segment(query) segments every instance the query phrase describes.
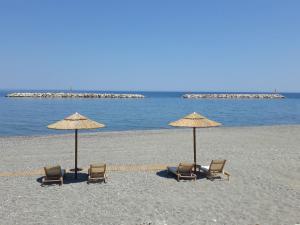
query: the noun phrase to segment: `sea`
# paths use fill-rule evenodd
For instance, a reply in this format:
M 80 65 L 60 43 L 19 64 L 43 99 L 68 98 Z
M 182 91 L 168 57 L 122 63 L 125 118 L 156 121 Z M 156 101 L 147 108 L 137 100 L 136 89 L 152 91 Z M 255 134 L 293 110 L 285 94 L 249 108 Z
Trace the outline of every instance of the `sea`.
M 34 136 L 60 134 L 68 132 L 47 129 L 47 125 L 62 119 L 73 113 L 77 112 L 90 118 L 106 125 L 106 128 L 95 130 L 100 132 L 115 131 L 150 130 L 153 129 L 174 129 L 167 124 L 186 115 L 193 112 L 197 112 L 205 116 L 210 119 L 220 122 L 226 127 L 253 126 L 286 125 L 300 124 L 300 93 L 281 93 L 287 98 L 270 100 L 264 99 L 183 99 L 182 95 L 190 92 L 149 92 L 141 91 L 137 92 L 127 91 L 71 91 L 73 92 L 104 93 L 137 93 L 145 95 L 145 99 L 70 99 L 66 98 L 62 99 L 55 98 L 51 99 L 37 98 L 11 98 L 5 97 L 7 93 L 18 92 L 47 92 L 50 90 L 0 90 L 0 136 Z M 192 92 L 195 93 L 219 93 L 217 92 Z M 71 92 L 67 90 L 57 90 L 57 92 Z

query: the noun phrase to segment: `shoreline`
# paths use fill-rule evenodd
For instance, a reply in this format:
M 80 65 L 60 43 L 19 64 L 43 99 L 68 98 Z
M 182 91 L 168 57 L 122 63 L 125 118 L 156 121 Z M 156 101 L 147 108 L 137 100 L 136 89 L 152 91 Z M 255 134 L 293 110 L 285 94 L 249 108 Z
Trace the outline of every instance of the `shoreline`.
M 80 135 L 85 136 L 91 135 L 112 134 L 120 134 L 125 133 L 123 134 L 140 133 L 155 133 L 175 130 L 173 131 L 180 130 L 189 130 L 192 128 L 175 128 L 169 127 L 171 128 L 155 128 L 131 130 L 114 130 L 116 131 L 109 130 L 105 131 L 103 128 L 101 131 L 96 131 L 80 130 L 78 131 Z M 287 128 L 292 127 L 300 127 L 300 124 L 278 124 L 274 125 L 257 125 L 235 126 L 224 126 L 209 128 L 197 128 L 197 131 L 203 130 L 220 129 L 246 129 L 261 128 L 276 127 L 280 128 L 285 127 Z M 58 133 L 54 134 L 50 134 L 30 135 L 10 135 L 6 136 L 4 135 L 0 135 L 0 139 L 19 138 L 37 138 L 58 137 L 67 136 L 65 137 L 74 136 L 74 131 L 63 131 L 60 135 L 59 132 L 61 131 L 52 131 Z

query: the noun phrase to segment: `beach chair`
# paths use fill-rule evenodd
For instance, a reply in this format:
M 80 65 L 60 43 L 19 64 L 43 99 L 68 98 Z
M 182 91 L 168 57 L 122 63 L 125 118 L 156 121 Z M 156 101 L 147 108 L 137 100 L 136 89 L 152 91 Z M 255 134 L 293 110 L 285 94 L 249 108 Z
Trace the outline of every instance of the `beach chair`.
M 106 164 L 91 164 L 89 169 L 88 170 L 88 183 L 92 182 L 103 181 L 106 183 L 107 176 L 106 175 Z
M 212 180 L 216 178 L 222 178 L 218 175 L 222 174 L 226 176 L 227 176 L 227 180 L 229 180 L 230 175 L 229 173 L 224 171 L 224 167 L 226 162 L 226 160 L 212 160 L 210 166 L 200 166 L 200 172 L 201 172 L 205 173 L 208 179 Z
M 65 170 L 60 168 L 62 167 L 58 165 L 56 166 L 54 166 L 44 167 L 45 175 L 42 180 L 42 185 L 46 184 L 47 183 L 59 182 L 60 185 L 64 184 L 63 183 L 63 179 L 65 174 Z
M 193 173 L 194 164 L 192 163 L 180 163 L 178 167 L 167 167 L 168 172 L 176 175 L 177 177 L 177 181 L 179 182 L 181 178 L 191 179 L 196 180 L 197 177 L 196 174 Z

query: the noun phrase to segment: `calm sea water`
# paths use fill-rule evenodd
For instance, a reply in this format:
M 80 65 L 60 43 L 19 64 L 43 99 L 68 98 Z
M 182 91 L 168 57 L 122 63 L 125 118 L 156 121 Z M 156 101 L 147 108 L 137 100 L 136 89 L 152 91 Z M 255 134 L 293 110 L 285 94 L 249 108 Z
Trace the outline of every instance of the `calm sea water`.
M 0 91 L 0 136 L 31 135 L 58 134 L 65 133 L 62 131 L 47 130 L 46 126 L 71 114 L 77 112 L 87 116 L 92 119 L 103 123 L 108 126 L 100 131 L 115 131 L 169 128 L 168 123 L 195 111 L 204 115 L 213 120 L 220 122 L 225 126 L 248 126 L 269 125 L 300 124 L 300 93 L 282 93 L 288 98 L 281 100 L 231 100 L 227 99 L 213 100 L 204 99 L 198 100 L 186 99 L 182 99 L 183 92 L 138 92 L 145 95 L 146 99 L 62 99 L 6 98 L 5 95 L 11 91 Z

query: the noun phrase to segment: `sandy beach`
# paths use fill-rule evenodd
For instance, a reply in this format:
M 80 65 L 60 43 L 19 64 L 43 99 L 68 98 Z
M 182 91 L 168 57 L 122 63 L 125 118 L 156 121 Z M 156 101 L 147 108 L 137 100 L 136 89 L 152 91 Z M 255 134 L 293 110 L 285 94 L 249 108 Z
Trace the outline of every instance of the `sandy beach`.
M 91 163 L 104 162 L 108 164 L 108 182 L 100 184 L 86 184 L 86 170 L 83 171 L 78 182 L 73 182 L 69 173 L 64 185 L 40 186 L 41 170 L 42 166 L 59 164 L 64 168 L 71 169 L 74 165 L 74 138 L 73 134 L 33 137 L 0 137 L 0 224 L 108 224 L 141 225 L 209 224 L 248 225 L 253 224 L 292 225 L 300 223 L 300 126 L 263 126 L 261 127 L 217 128 L 197 130 L 197 159 L 199 164 L 208 165 L 212 159 L 228 159 L 225 169 L 231 174 L 230 181 L 222 180 L 211 181 L 204 178 L 194 181 L 184 181 L 178 182 L 163 169 L 165 165 L 176 165 L 180 162 L 193 162 L 192 129 L 179 129 L 144 131 L 84 133 L 79 135 L 79 166 L 85 168 Z M 141 166 L 146 169 L 140 171 Z

